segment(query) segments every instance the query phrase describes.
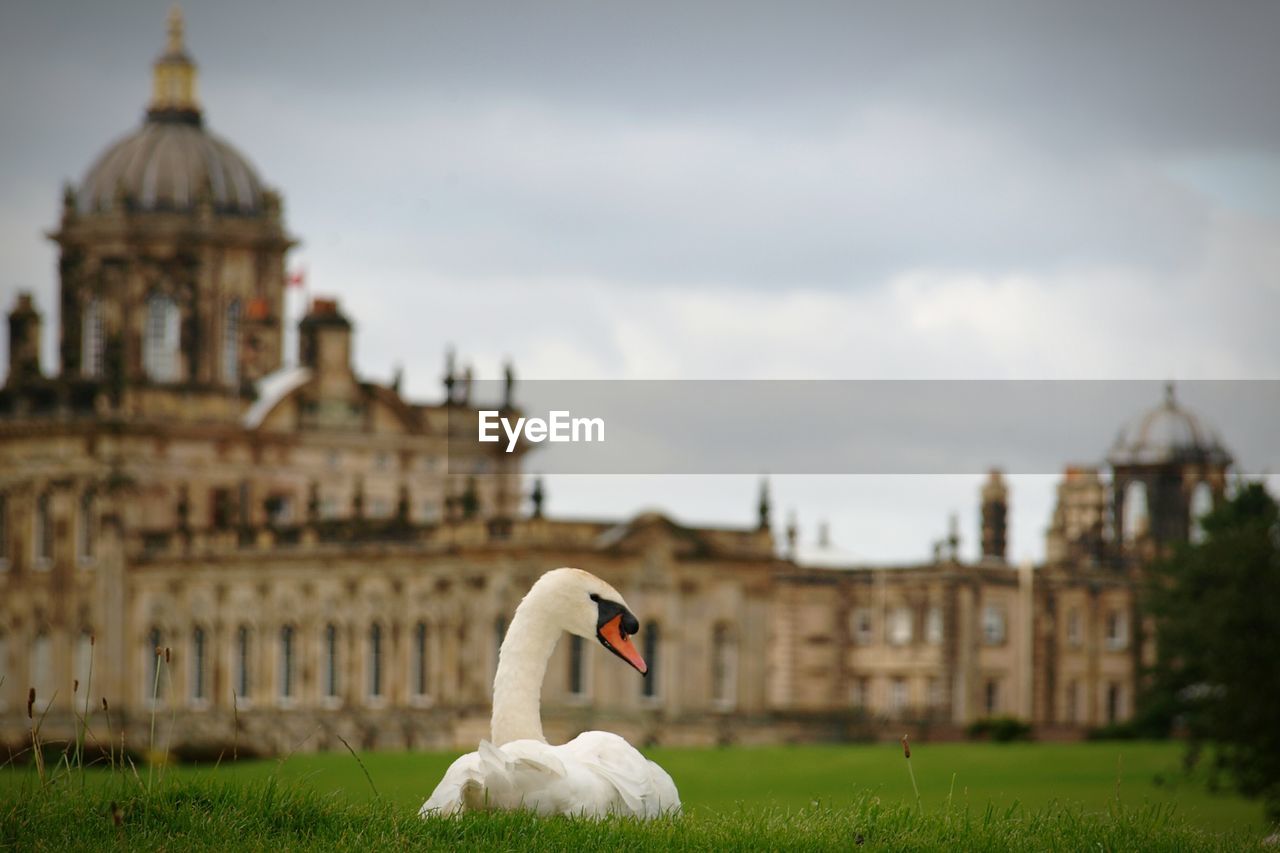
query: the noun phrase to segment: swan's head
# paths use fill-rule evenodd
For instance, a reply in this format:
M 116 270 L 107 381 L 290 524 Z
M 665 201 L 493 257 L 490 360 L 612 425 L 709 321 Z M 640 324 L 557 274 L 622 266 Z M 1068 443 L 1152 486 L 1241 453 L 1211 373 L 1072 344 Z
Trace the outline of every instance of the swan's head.
M 630 638 L 640 630 L 639 622 L 617 590 L 599 578 L 583 570 L 572 568 L 561 568 L 545 573 L 534 585 L 529 594 L 547 601 L 547 611 L 558 622 L 558 626 L 569 633 L 588 639 L 596 639 L 607 649 L 625 661 L 642 674 L 647 674 L 647 665 Z

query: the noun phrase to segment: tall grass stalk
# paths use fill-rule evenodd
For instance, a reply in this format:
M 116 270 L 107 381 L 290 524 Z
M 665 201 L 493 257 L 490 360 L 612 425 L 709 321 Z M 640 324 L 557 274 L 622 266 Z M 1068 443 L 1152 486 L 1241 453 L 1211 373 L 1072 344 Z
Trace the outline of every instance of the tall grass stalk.
M 35 687 L 30 687 L 28 694 L 27 707 L 34 760 L 36 765 L 39 779 L 42 787 L 45 781 L 43 753 L 38 734 L 39 727 L 34 716 L 34 708 L 36 700 L 36 694 Z
M 918 810 L 923 814 L 923 811 L 920 794 L 912 766 L 911 761 L 911 751 L 910 749 L 908 735 L 904 734 L 901 740 L 908 771 L 915 795 L 916 802 Z

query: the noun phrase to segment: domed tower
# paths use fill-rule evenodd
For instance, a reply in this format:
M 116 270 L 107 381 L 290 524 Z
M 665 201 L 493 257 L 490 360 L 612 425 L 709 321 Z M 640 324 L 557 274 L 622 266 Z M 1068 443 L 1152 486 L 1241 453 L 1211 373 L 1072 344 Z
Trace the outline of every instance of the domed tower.
M 1232 458 L 1215 433 L 1196 416 L 1178 404 L 1172 383 L 1167 385 L 1164 402 L 1137 417 L 1120 432 L 1107 458 L 1113 470 L 1112 486 L 1115 529 L 1128 553 L 1144 553 L 1143 543 L 1150 543 L 1156 550 L 1175 541 L 1194 540 L 1201 535 L 1198 520 L 1222 499 Z
M 155 62 L 152 96 L 141 127 L 108 147 L 93 163 L 78 186 L 65 188 L 60 228 L 50 237 L 60 246 L 60 352 L 64 377 L 108 382 L 114 388 L 139 389 L 174 387 L 237 399 L 248 384 L 282 365 L 285 253 L 294 244 L 283 228 L 279 195 L 265 188 L 254 168 L 240 152 L 207 130 L 196 92 L 196 66 L 185 51 L 182 13 L 175 5 L 169 16 L 167 49 Z

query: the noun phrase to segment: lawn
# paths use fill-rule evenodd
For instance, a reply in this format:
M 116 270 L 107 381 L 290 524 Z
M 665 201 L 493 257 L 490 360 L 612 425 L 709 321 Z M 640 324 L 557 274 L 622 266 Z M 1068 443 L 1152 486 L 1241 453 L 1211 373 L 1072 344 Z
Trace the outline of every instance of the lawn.
M 28 767 L 0 772 L 0 846 L 22 847 L 43 837 L 54 848 L 74 839 L 73 828 L 83 821 L 86 843 L 110 823 L 107 802 L 118 799 L 129 816 L 114 831 L 144 846 L 209 844 L 251 834 L 266 846 L 424 844 L 522 847 L 529 838 L 549 846 L 716 847 L 723 845 L 825 847 L 862 835 L 891 847 L 961 846 L 994 849 L 1042 848 L 1067 849 L 1097 842 L 1109 849 L 1222 847 L 1257 841 L 1266 833 L 1260 805 L 1233 796 L 1209 794 L 1202 779 L 1187 779 L 1179 770 L 1181 746 L 1169 743 L 1103 742 L 1078 744 L 919 744 L 912 759 L 923 802 L 918 810 L 900 747 L 895 744 L 651 751 L 651 755 L 672 773 L 687 807 L 684 821 L 645 829 L 623 822 L 605 829 L 559 829 L 520 817 L 482 816 L 425 829 L 412 816 L 454 756 L 445 754 L 362 753 L 360 757 L 379 796 L 350 754 L 294 755 L 287 760 L 227 763 L 217 768 L 170 768 L 152 796 L 142 794 L 138 783 L 91 773 L 81 794 L 76 775 L 43 792 Z

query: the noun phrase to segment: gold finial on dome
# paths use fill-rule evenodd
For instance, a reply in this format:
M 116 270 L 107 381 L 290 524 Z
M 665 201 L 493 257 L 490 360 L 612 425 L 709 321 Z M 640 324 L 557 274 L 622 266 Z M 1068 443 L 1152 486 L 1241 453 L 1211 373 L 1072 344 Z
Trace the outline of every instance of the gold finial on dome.
M 185 51 L 183 14 L 180 5 L 173 4 L 167 18 L 167 43 L 165 53 L 155 61 L 153 68 L 153 93 L 147 116 L 153 119 L 163 119 L 199 121 L 200 110 L 196 94 L 196 67 Z

